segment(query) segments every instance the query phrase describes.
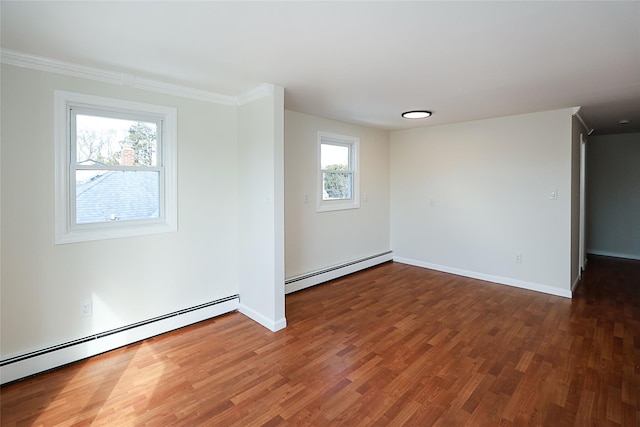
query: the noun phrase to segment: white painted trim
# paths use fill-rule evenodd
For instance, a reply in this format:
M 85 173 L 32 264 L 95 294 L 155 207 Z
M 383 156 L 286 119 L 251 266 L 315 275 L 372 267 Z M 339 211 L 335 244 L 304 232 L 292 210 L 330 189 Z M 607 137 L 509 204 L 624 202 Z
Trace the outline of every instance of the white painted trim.
M 54 94 L 55 166 L 55 225 L 54 232 L 55 244 L 60 244 L 173 232 L 177 231 L 178 220 L 177 215 L 177 108 L 110 98 L 56 90 Z M 119 112 L 130 110 L 136 113 L 147 114 L 163 119 L 161 152 L 163 168 L 161 182 L 162 213 L 158 220 L 115 223 L 88 224 L 76 227 L 71 220 L 72 200 L 70 189 L 71 182 L 70 171 L 69 126 L 69 107 L 84 104 L 101 110 Z
M 236 102 L 238 106 L 241 106 L 273 94 L 274 92 L 274 85 L 266 83 L 259 86 L 236 97 Z
M 15 66 L 31 69 L 87 79 L 117 85 L 124 85 L 127 78 L 125 74 L 100 69 L 71 63 L 38 56 L 31 55 L 6 49 L 2 49 L 0 53 L 0 58 L 2 63 Z
M 583 133 L 580 133 L 580 166 L 579 189 L 579 259 L 578 274 L 581 275 L 586 263 L 586 144 L 586 140 Z
M 457 275 L 496 283 L 544 293 L 550 294 L 567 298 L 572 298 L 571 290 L 558 288 L 546 285 L 514 279 L 480 273 L 439 265 L 401 257 L 394 257 L 393 260 L 397 262 Z
M 73 345 L 63 346 L 59 349 L 13 362 L 0 367 L 0 385 L 93 356 L 136 342 L 174 330 L 233 311 L 238 310 L 238 297 L 233 299 L 197 309 L 149 323 L 138 326 L 108 335 Z
M 248 317 L 252 320 L 258 323 L 273 332 L 286 328 L 286 318 L 283 318 L 275 320 L 270 319 L 258 312 L 245 305 L 239 304 L 238 311 Z
M 359 145 L 360 137 L 346 136 L 322 131 L 318 131 L 317 138 L 317 185 L 316 212 L 327 212 L 341 210 L 360 209 L 360 185 L 359 164 L 360 150 Z M 321 146 L 324 144 L 332 144 L 349 147 L 349 151 L 351 167 L 350 171 L 344 171 L 352 173 L 352 199 L 323 200 L 324 189 L 323 180 L 323 171 L 321 167 Z
M 165 94 L 180 97 L 193 99 L 201 101 L 224 105 L 236 105 L 236 101 L 234 97 L 183 86 L 166 83 L 154 80 L 146 79 L 134 76 L 131 86 L 138 89 Z
M 575 294 L 575 291 L 579 285 L 581 281 L 581 275 L 578 275 L 574 281 L 571 287 L 572 296 L 574 292 Z
M 369 257 L 335 266 L 291 278 L 285 279 L 285 294 L 291 293 L 335 279 L 344 276 L 393 260 L 393 254 L 389 252 L 377 256 Z
M 572 113 L 579 121 L 587 132 L 588 135 L 591 135 L 593 133 L 594 129 L 589 127 L 585 121 L 580 113 L 581 111 L 581 107 L 579 106 L 577 107 L 573 107 L 573 113 Z
M 217 93 L 140 77 L 132 74 L 116 72 L 33 55 L 6 49 L 0 49 L 0 62 L 4 64 L 91 80 L 121 86 L 126 86 L 148 91 L 223 105 L 235 106 L 250 102 L 271 94 L 273 90 L 273 85 L 263 84 L 247 92 L 236 97 Z
M 587 254 L 590 254 L 604 256 L 619 258 L 629 259 L 634 260 L 640 260 L 640 255 L 634 254 L 627 254 L 615 252 L 607 251 L 603 251 L 591 249 L 587 249 Z

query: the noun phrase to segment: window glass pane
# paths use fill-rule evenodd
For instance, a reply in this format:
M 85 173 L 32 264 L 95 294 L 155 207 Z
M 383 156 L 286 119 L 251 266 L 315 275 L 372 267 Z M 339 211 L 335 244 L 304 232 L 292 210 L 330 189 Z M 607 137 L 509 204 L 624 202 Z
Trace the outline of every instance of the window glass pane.
M 76 172 L 76 224 L 143 219 L 159 218 L 160 206 L 159 190 L 160 184 L 160 171 L 109 171 L 84 170 Z
M 76 114 L 76 160 L 77 164 L 94 165 L 156 166 L 157 142 L 157 124 L 152 122 L 144 122 L 80 114 Z
M 323 175 L 323 200 L 352 199 L 352 185 L 353 177 L 351 173 L 328 173 L 326 171 Z
M 349 146 L 328 144 L 321 144 L 321 169 L 338 170 L 348 170 L 350 165 L 349 164 L 350 155 L 349 154 Z

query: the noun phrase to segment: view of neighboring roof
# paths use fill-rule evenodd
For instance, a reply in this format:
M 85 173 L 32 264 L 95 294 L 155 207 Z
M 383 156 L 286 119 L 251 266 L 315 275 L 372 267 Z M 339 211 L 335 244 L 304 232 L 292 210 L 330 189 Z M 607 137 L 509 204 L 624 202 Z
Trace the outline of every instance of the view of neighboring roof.
M 77 224 L 122 220 L 146 219 L 159 217 L 159 173 L 155 171 L 108 171 L 76 185 L 76 220 Z

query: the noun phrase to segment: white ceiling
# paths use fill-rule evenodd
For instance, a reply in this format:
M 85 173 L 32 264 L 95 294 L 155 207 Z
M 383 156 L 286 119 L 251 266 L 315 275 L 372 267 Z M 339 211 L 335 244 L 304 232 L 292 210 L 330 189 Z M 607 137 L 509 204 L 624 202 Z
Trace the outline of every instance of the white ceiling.
M 227 95 L 240 95 L 265 82 L 285 86 L 285 105 L 287 109 L 391 130 L 464 121 L 582 105 L 587 123 L 599 133 L 640 131 L 640 1 L 426 2 L 102 2 L 48 2 L 1 1 L 1 46 L 6 49 L 140 76 Z M 400 118 L 401 111 L 426 108 L 435 113 L 428 121 L 410 121 Z M 633 121 L 627 126 L 617 125 L 619 118 Z

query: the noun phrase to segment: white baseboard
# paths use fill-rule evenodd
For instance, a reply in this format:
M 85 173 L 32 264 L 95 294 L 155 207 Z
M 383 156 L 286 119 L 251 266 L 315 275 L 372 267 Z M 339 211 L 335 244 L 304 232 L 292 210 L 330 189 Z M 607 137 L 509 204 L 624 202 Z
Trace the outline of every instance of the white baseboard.
M 291 293 L 303 289 L 323 283 L 364 269 L 372 267 L 379 264 L 393 260 L 393 253 L 390 251 L 363 258 L 302 275 L 286 279 L 285 282 L 285 294 Z
M 589 254 L 604 256 L 619 258 L 629 259 L 636 260 L 640 260 L 640 255 L 634 254 L 627 254 L 615 252 L 595 250 L 591 249 L 589 249 L 586 251 L 588 255 Z
M 286 328 L 286 318 L 283 318 L 275 320 L 270 319 L 258 312 L 245 305 L 239 304 L 238 311 L 273 332 Z
M 7 359 L 0 361 L 0 384 L 4 384 L 99 354 L 139 341 L 195 323 L 215 317 L 238 309 L 239 300 L 237 295 L 148 320 L 107 332 L 61 344 L 56 346 Z
M 571 290 L 572 294 L 573 294 L 580 283 L 582 276 L 580 275 L 578 276 L 577 276 L 572 285 Z
M 439 265 L 401 257 L 393 257 L 394 262 L 402 263 L 443 272 L 462 276 L 491 282 L 535 291 L 550 294 L 567 298 L 572 298 L 572 292 L 568 289 L 563 289 L 541 284 L 523 281 L 515 279 L 496 276 L 475 272 Z

